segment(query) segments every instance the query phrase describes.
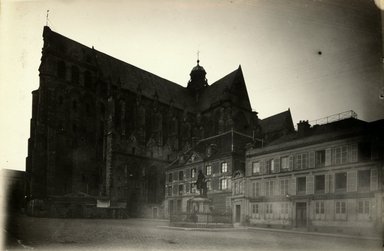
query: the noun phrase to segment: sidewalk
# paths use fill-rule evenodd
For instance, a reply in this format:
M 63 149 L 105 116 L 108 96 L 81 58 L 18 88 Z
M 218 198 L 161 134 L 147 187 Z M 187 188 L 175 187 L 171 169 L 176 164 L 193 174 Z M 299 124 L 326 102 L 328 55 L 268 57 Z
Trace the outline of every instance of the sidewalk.
M 340 234 L 334 233 L 312 232 L 292 229 L 280 229 L 268 228 L 252 227 L 248 227 L 242 226 L 231 228 L 187 228 L 183 227 L 165 226 L 158 226 L 157 228 L 173 230 L 190 231 L 200 231 L 217 232 L 240 231 L 263 231 L 276 232 L 296 234 L 312 235 L 319 236 L 331 237 L 342 238 L 359 239 L 364 240 L 383 240 L 383 238 L 378 235 L 376 236 L 362 236 L 356 235 Z
M 313 235 L 330 237 L 345 238 L 359 239 L 366 240 L 383 240 L 383 237 L 379 236 L 380 235 L 374 236 L 365 236 L 348 234 L 328 233 L 320 232 L 316 232 L 304 231 L 297 229 L 277 229 L 271 228 L 251 227 L 245 227 L 245 229 L 253 231 L 269 231 L 274 232 L 293 233 L 298 234 Z

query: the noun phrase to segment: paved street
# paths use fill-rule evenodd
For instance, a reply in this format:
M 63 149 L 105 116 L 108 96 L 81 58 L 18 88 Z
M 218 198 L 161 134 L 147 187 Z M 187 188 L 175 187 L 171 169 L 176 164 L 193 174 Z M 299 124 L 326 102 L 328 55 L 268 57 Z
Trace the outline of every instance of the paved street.
M 15 236 L 8 250 L 23 250 L 27 249 L 42 250 L 222 250 L 339 250 L 381 250 L 381 241 L 375 240 L 366 240 L 349 238 L 329 237 L 313 235 L 302 235 L 294 233 L 234 229 L 215 231 L 190 231 L 161 228 L 160 226 L 167 226 L 167 222 L 135 219 L 122 220 L 100 219 L 59 219 L 33 218 L 22 216 L 18 221 Z

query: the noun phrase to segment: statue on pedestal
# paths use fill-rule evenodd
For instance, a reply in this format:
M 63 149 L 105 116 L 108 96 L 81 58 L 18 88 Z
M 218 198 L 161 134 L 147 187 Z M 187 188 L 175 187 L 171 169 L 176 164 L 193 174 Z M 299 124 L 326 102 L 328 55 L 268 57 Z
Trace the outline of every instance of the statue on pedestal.
M 201 197 L 207 197 L 207 189 L 205 177 L 201 169 L 200 171 L 199 169 L 198 174 L 198 175 L 196 183 L 195 183 L 197 188 L 199 191 Z

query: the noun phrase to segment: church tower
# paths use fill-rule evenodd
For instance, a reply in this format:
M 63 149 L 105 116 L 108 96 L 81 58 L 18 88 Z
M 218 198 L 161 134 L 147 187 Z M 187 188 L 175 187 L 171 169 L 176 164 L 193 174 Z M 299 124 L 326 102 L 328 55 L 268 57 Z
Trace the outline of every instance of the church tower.
M 188 90 L 189 90 L 195 94 L 196 102 L 198 102 L 200 94 L 208 85 L 206 77 L 206 73 L 205 69 L 201 66 L 199 64 L 200 60 L 197 60 L 197 64 L 192 70 L 190 74 L 190 79 L 187 86 Z

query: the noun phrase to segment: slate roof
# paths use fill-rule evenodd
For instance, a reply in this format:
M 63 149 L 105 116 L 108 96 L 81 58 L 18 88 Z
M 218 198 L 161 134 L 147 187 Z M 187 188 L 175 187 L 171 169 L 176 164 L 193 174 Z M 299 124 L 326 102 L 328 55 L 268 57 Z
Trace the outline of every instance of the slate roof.
M 122 88 L 136 93 L 139 86 L 144 97 L 153 98 L 156 93 L 160 102 L 168 104 L 172 101 L 174 106 L 180 109 L 185 109 L 194 112 L 206 110 L 216 103 L 225 98 L 224 90 L 233 90 L 236 82 L 242 81 L 245 87 L 241 67 L 204 89 L 200 97 L 198 104 L 195 103 L 195 98 L 192 92 L 186 88 L 171 81 L 167 80 L 149 72 L 132 65 L 110 56 L 93 48 L 88 47 L 53 31 L 48 27 L 44 27 L 44 39 L 47 44 L 50 44 L 51 48 L 56 46 L 56 52 L 59 51 L 66 57 L 76 61 L 71 55 L 74 51 L 78 56 L 79 64 L 84 64 L 87 57 L 92 57 L 92 61 L 87 62 L 93 67 L 96 67 L 102 79 L 106 82 L 110 82 Z M 240 93 L 240 97 L 237 98 L 237 103 L 243 103 L 241 105 L 246 108 L 251 109 L 247 93 L 245 88 L 245 93 Z
M 328 142 L 332 140 L 342 139 L 347 137 L 358 136 L 356 135 L 369 137 L 369 135 L 379 139 L 383 137 L 384 119 L 373 122 L 367 122 L 353 118 L 349 118 L 344 120 L 333 122 L 328 124 L 312 126 L 306 133 L 302 134 L 296 131 L 290 134 L 281 137 L 269 143 L 263 148 L 256 148 L 249 151 L 252 154 L 261 154 L 294 148 L 322 142 Z
M 289 130 L 292 131 L 294 130 L 290 109 L 288 109 L 288 110 L 272 116 L 266 118 L 259 121 L 260 127 L 261 125 L 264 134 L 267 134 L 284 130 L 288 127 Z
M 183 109 L 187 107 L 195 107 L 192 105 L 193 100 L 186 88 L 149 72 L 110 56 L 93 48 L 88 47 L 51 30 L 49 27 L 44 27 L 44 40 L 51 46 L 57 46 L 60 51 L 67 56 L 71 57 L 71 53 L 76 52 L 79 56 L 82 63 L 88 55 L 95 59 L 89 63 L 96 67 L 104 80 L 117 84 L 121 83 L 121 87 L 136 93 L 139 85 L 144 96 L 151 98 L 157 93 L 160 102 L 169 103 L 173 100 L 173 106 Z

